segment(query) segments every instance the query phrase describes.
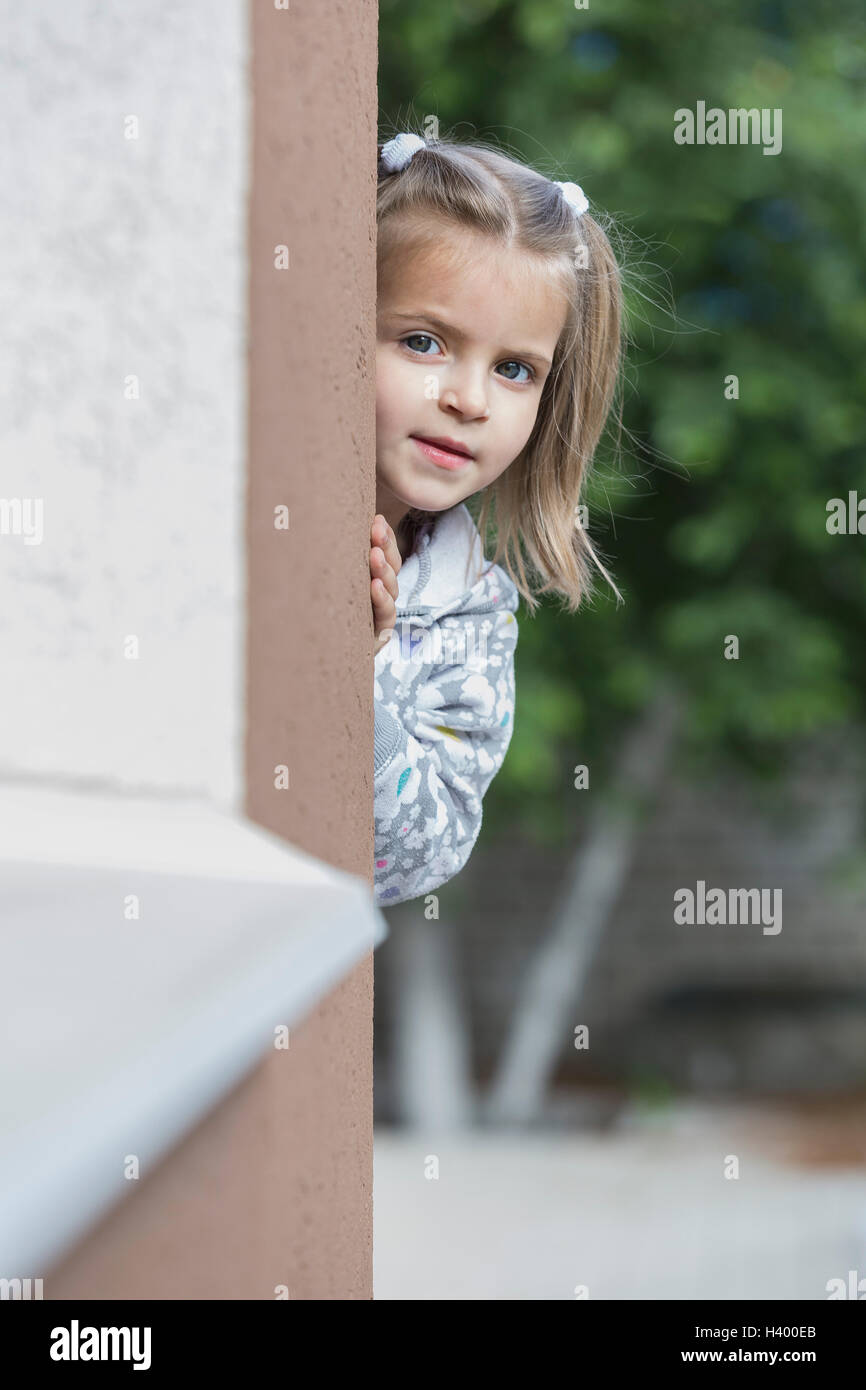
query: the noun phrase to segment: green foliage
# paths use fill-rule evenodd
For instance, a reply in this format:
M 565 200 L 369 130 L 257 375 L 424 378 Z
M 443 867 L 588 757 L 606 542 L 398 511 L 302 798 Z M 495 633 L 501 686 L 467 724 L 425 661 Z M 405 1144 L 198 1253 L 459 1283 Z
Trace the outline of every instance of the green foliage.
M 511 751 L 485 805 L 485 819 L 516 816 L 543 834 L 568 800 L 575 762 L 602 767 L 662 672 L 673 675 L 688 696 L 685 740 L 710 768 L 715 758 L 763 768 L 782 761 L 787 741 L 841 720 L 863 720 L 866 685 L 866 536 L 826 533 L 827 499 L 866 489 L 863 402 L 866 398 L 866 287 L 863 228 L 866 223 L 866 11 L 856 3 L 739 0 L 699 5 L 680 0 L 660 6 L 617 0 L 578 11 L 563 0 L 456 0 L 447 6 L 380 0 L 380 105 L 385 132 L 437 114 L 443 136 L 492 138 L 552 177 L 572 179 L 617 219 L 625 242 L 630 345 L 624 406 L 625 450 L 602 449 L 588 497 L 591 533 L 627 601 L 612 603 L 602 577 L 593 602 L 572 617 L 547 602 L 533 621 L 521 613 L 517 665 L 518 706 Z M 768 157 L 759 145 L 681 146 L 673 143 L 674 111 L 708 106 L 782 108 L 783 150 Z M 740 636 L 739 661 L 722 657 L 726 634 Z M 738 377 L 739 399 L 725 399 L 725 378 Z

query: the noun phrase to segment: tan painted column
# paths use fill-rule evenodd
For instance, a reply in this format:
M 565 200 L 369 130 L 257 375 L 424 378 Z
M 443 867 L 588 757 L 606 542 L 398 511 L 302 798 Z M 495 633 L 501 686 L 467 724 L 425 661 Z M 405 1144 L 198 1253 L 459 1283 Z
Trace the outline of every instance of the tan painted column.
M 248 812 L 252 818 L 336 866 L 372 879 L 372 772 L 373 674 L 368 562 L 369 532 L 375 509 L 375 225 L 378 8 L 375 0 L 292 5 L 291 18 L 264 0 L 255 6 L 254 141 L 250 236 L 251 305 L 250 386 Z M 292 1040 L 293 1066 L 267 1065 L 271 1127 L 266 1153 L 274 1207 L 287 1204 L 291 1213 L 274 1226 L 290 1234 L 296 1297 L 372 1297 L 372 1036 L 373 956 L 313 1012 Z M 274 767 L 288 766 L 290 790 L 274 790 Z M 289 507 L 289 532 L 274 530 L 274 508 Z M 275 247 L 288 247 L 289 270 L 274 269 Z M 276 1233 L 271 1257 L 281 1253 Z
M 250 267 L 247 728 L 247 812 L 254 820 L 330 863 L 372 879 L 372 632 L 366 564 L 374 505 L 375 223 L 377 0 L 300 2 L 280 11 L 271 0 L 252 0 Z M 290 1298 L 369 1299 L 372 1292 L 372 955 L 292 1031 L 289 1050 L 274 1052 L 48 1276 L 47 1298 L 274 1299 L 276 1285 L 287 1285 Z M 274 508 L 289 507 L 289 531 L 274 529 Z M 277 765 L 288 767 L 289 790 L 273 785 Z M 288 248 L 289 269 L 276 269 L 279 246 Z

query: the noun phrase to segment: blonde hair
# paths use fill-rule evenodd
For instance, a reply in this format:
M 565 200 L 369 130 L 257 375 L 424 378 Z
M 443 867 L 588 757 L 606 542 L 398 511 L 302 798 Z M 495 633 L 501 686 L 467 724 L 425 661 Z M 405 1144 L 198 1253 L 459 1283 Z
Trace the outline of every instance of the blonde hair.
M 378 258 L 380 269 L 391 255 L 439 236 L 434 222 L 427 233 L 418 228 L 418 212 L 483 232 L 505 245 L 546 260 L 568 299 L 569 309 L 542 392 L 533 432 L 518 456 L 484 492 L 477 525 L 483 539 L 493 511 L 496 535 L 493 563 L 501 561 L 532 613 L 539 604 L 535 595 L 551 592 L 562 595 L 573 613 L 591 591 L 594 564 L 622 598 L 576 516 L 593 458 L 617 392 L 622 360 L 623 297 L 620 271 L 605 229 L 611 221 L 584 213 L 578 218 L 552 180 L 484 142 L 460 143 L 447 140 L 428 141 L 401 171 L 389 172 L 380 162 L 377 194 Z M 437 514 L 412 510 L 405 519 L 404 534 L 413 545 L 419 528 Z M 527 575 L 521 541 L 532 569 Z

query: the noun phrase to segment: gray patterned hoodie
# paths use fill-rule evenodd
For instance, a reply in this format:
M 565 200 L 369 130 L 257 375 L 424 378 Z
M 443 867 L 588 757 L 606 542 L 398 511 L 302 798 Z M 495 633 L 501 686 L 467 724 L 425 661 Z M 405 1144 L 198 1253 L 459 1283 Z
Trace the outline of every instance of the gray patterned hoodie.
M 375 731 L 374 736 L 374 900 L 383 907 L 425 895 L 454 877 L 466 864 L 482 825 L 482 798 L 503 761 L 512 736 L 515 697 L 514 670 L 519 592 L 503 568 L 486 562 L 478 530 L 464 503 L 440 514 L 423 529 L 399 573 L 396 626 L 388 643 L 376 654 L 374 666 Z

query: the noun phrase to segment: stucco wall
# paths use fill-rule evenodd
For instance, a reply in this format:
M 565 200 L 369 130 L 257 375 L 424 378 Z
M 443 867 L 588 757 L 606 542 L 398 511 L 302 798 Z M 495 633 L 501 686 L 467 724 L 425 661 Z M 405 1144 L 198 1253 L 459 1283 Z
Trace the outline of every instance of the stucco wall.
M 0 302 L 7 306 L 0 346 L 4 406 L 1 496 L 43 499 L 44 535 L 40 545 L 9 535 L 0 538 L 0 588 L 15 599 L 0 606 L 0 641 L 5 671 L 0 763 L 3 774 L 52 779 L 75 775 L 112 784 L 194 792 L 225 804 L 238 801 L 242 791 L 243 542 L 245 342 L 246 6 L 239 0 L 213 5 L 102 6 L 37 2 L 6 8 L 0 67 L 5 125 Z M 139 660 L 124 659 L 124 641 L 130 633 L 139 639 Z

